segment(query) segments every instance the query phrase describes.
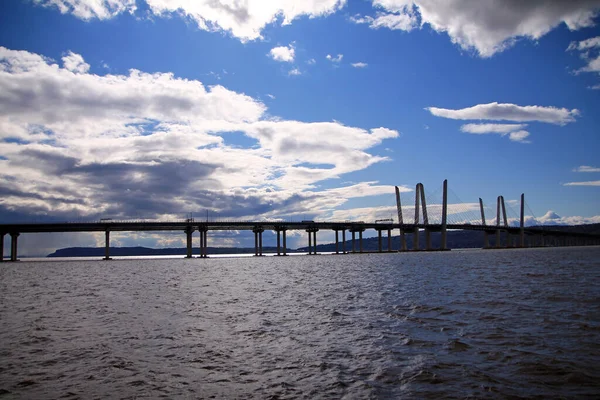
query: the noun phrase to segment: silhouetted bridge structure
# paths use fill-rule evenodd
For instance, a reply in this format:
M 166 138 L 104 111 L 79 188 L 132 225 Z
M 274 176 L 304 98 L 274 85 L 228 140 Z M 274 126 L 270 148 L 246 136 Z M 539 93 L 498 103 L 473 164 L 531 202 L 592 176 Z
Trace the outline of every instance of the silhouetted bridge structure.
M 416 184 L 414 220 L 404 223 L 399 187 L 395 187 L 398 217 L 398 223 L 388 220 L 379 220 L 375 222 L 353 221 L 327 221 L 321 222 L 306 220 L 300 222 L 272 221 L 197 221 L 191 218 L 177 221 L 129 221 L 103 220 L 96 222 L 36 223 L 8 224 L 0 224 L 0 261 L 4 261 L 4 238 L 7 233 L 11 237 L 10 261 L 18 261 L 18 238 L 21 233 L 105 232 L 105 260 L 110 259 L 110 232 L 183 231 L 186 235 L 186 258 L 192 258 L 193 240 L 193 232 L 199 231 L 199 240 L 200 258 L 208 257 L 208 231 L 253 231 L 255 241 L 255 256 L 263 256 L 262 236 L 264 231 L 275 231 L 277 238 L 277 255 L 287 255 L 286 231 L 301 230 L 308 232 L 308 247 L 310 255 L 317 254 L 317 231 L 328 230 L 335 232 L 335 254 L 363 253 L 363 232 L 374 229 L 378 234 L 378 252 L 383 252 L 383 232 L 387 232 L 387 241 L 386 252 L 450 250 L 447 245 L 447 230 L 466 230 L 481 231 L 483 235 L 483 248 L 495 248 L 590 245 L 600 245 L 600 234 L 572 232 L 563 230 L 524 226 L 524 195 L 521 196 L 520 226 L 509 226 L 503 196 L 498 197 L 495 224 L 491 225 L 487 224 L 482 200 L 479 199 L 481 218 L 480 224 L 448 222 L 447 181 L 444 181 L 440 223 L 433 223 L 429 220 L 424 189 L 422 183 Z M 400 233 L 400 245 L 398 249 L 392 249 L 392 231 L 397 229 Z M 440 247 L 433 249 L 430 234 L 435 232 L 439 232 L 441 236 Z M 412 249 L 407 249 L 406 234 L 412 234 Z M 419 244 L 420 231 L 424 231 L 425 241 L 423 248 Z M 491 234 L 495 239 L 494 247 L 490 247 L 489 240 Z M 347 249 L 346 232 L 351 235 L 351 241 Z M 340 244 L 340 231 L 342 239 Z

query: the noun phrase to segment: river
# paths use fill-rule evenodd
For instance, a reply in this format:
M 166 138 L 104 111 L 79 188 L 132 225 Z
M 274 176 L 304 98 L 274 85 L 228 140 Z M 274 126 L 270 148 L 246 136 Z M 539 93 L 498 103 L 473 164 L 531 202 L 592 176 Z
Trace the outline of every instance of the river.
M 600 398 L 600 247 L 563 248 L 483 250 L 420 253 L 192 259 L 148 259 L 48 261 L 27 261 L 0 264 L 0 399 L 187 398 L 245 399 L 250 398 L 405 398 L 426 399 L 449 398 Z

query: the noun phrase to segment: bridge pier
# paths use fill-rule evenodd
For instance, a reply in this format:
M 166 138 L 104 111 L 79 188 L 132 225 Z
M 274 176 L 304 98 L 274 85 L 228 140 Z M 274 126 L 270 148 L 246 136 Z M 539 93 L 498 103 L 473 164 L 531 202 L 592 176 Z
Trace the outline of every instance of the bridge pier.
M 4 260 L 4 243 L 5 233 L 3 232 L 1 233 L 0 234 L 0 262 L 3 262 Z
M 105 255 L 103 259 L 104 260 L 109 260 L 113 259 L 110 256 L 110 230 L 106 229 L 105 232 Z
M 281 237 L 280 239 L 281 233 L 279 229 L 276 230 L 277 240 L 277 256 L 281 256 L 281 244 L 280 246 Z
M 207 227 L 199 226 L 198 229 L 200 237 L 200 258 L 206 258 L 208 257 L 207 250 L 207 235 L 208 229 Z
M 346 249 L 345 245 L 346 241 L 345 230 L 346 232 L 345 227 L 342 231 L 342 253 L 345 254 L 346 254 Z
M 194 231 L 193 227 L 188 226 L 185 231 L 186 235 L 186 258 L 192 258 L 192 235 Z
M 335 253 L 338 254 L 339 254 L 339 234 L 338 236 L 339 231 L 336 229 L 334 230 L 335 234 Z
M 363 253 L 363 239 L 362 235 L 363 231 L 361 230 L 359 230 L 359 252 L 362 253 Z
M 253 228 L 253 231 L 255 235 L 255 256 L 261 256 L 263 255 L 262 246 L 262 234 L 264 230 L 262 227 L 258 226 Z
M 484 242 L 483 247 L 484 249 L 488 249 L 489 247 L 489 235 L 487 231 L 484 231 Z
M 10 261 L 18 261 L 17 250 L 18 252 L 18 247 L 17 242 L 19 234 L 20 233 L 10 233 L 11 239 L 11 250 Z
M 315 227 L 311 228 L 309 228 L 305 231 L 308 233 L 308 239 L 309 255 L 317 255 L 317 242 L 316 233 L 319 229 Z
M 430 229 L 426 228 L 424 229 L 425 233 L 426 245 L 426 250 L 428 251 L 432 250 L 431 235 Z
M 287 256 L 287 252 L 286 235 L 286 228 L 284 228 L 282 229 L 283 243 L 283 256 Z
M 351 231 L 352 235 L 352 253 L 355 253 L 356 252 L 355 247 L 355 235 L 356 231 L 354 230 Z
M 378 252 L 381 253 L 382 251 L 382 233 L 381 229 L 377 229 L 378 233 Z
M 407 251 L 407 243 L 405 235 L 405 232 L 403 228 L 400 228 L 400 250 L 403 251 Z
M 386 251 L 391 252 L 392 250 L 392 243 L 391 228 L 388 228 L 387 232 L 388 238 L 388 250 Z
M 413 233 L 413 251 L 418 251 L 420 246 L 419 245 L 419 229 L 417 225 Z

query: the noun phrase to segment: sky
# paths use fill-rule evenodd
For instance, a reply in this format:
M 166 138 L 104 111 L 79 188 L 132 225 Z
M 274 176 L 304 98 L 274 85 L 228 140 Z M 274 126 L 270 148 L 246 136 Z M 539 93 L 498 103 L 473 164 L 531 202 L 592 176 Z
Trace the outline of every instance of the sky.
M 372 220 L 396 217 L 394 186 L 400 187 L 407 214 L 414 201 L 415 185 L 422 182 L 432 208 L 439 204 L 443 179 L 448 179 L 450 202 L 476 212 L 480 196 L 491 211 L 502 194 L 515 218 L 521 193 L 525 192 L 528 220 L 538 224 L 600 223 L 600 1 L 582 0 L 346 0 L 7 0 L 0 3 L 0 220 L 4 222 L 91 221 L 102 219 L 212 219 L 261 220 Z M 65 246 L 103 246 L 104 235 L 90 234 L 30 234 L 19 237 L 20 254 L 42 255 Z M 114 233 L 111 238 L 113 246 L 183 247 L 184 233 Z M 253 246 L 252 234 L 224 232 L 209 236 L 209 246 Z M 306 245 L 305 233 L 296 232 L 288 241 L 290 247 Z M 331 241 L 332 233 L 322 232 L 318 242 Z M 274 235 L 265 233 L 265 245 L 274 244 Z

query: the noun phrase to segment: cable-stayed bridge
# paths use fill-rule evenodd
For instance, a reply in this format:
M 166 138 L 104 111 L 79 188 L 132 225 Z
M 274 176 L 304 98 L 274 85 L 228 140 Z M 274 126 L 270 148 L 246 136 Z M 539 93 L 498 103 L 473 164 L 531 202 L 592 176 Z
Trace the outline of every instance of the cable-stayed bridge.
M 448 203 L 448 185 L 445 179 L 441 192 L 441 202 L 435 202 L 434 195 L 426 196 L 423 184 L 416 185 L 414 206 L 403 206 L 400 189 L 396 187 L 396 198 L 397 222 L 392 219 L 381 219 L 373 222 L 357 221 L 319 221 L 307 220 L 292 222 L 279 220 L 261 221 L 202 221 L 191 218 L 173 221 L 132 221 L 104 220 L 89 222 L 0 224 L 0 261 L 4 261 L 4 236 L 10 235 L 10 261 L 18 261 L 18 238 L 21 234 L 32 233 L 77 232 L 105 232 L 105 260 L 110 260 L 110 232 L 183 231 L 186 235 L 186 258 L 192 258 L 193 236 L 195 230 L 199 232 L 200 259 L 208 257 L 208 231 L 250 231 L 254 232 L 255 256 L 263 255 L 263 231 L 276 231 L 277 241 L 277 255 L 287 255 L 287 231 L 302 230 L 307 232 L 309 254 L 317 254 L 317 231 L 328 230 L 335 232 L 335 254 L 363 253 L 363 231 L 376 230 L 378 237 L 378 252 L 384 252 L 383 233 L 387 236 L 386 252 L 449 250 L 447 243 L 448 230 L 482 231 L 482 248 L 498 248 L 591 245 L 600 245 L 600 235 L 594 233 L 576 232 L 543 225 L 526 226 L 525 215 L 526 204 L 524 194 L 521 195 L 519 217 L 515 215 L 502 196 L 497 197 L 494 219 L 485 219 L 495 211 L 485 207 L 481 197 L 478 203 Z M 400 235 L 399 249 L 392 249 L 392 233 L 396 229 Z M 434 249 L 432 245 L 432 234 L 440 234 L 440 246 Z M 412 235 L 412 247 L 408 249 L 406 235 Z M 420 243 L 420 232 L 424 232 L 424 243 Z M 528 225 L 537 221 L 534 216 Z M 347 232 L 349 241 L 345 240 Z

